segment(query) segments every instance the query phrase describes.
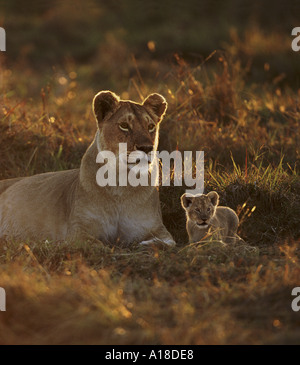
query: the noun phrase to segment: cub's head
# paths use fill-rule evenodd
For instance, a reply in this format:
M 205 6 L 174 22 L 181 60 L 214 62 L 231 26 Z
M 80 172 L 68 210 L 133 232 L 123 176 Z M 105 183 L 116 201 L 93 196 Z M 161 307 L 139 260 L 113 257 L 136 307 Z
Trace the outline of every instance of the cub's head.
M 186 211 L 188 218 L 197 224 L 201 228 L 206 228 L 209 226 L 211 218 L 214 216 L 219 200 L 219 196 L 217 192 L 213 191 L 207 194 L 192 196 L 185 194 L 181 195 L 181 202 L 182 206 Z
M 167 103 L 164 97 L 155 93 L 148 96 L 142 104 L 127 100 L 121 100 L 117 95 L 110 91 L 101 91 L 94 97 L 93 104 L 93 110 L 97 123 L 99 131 L 99 142 L 98 149 L 112 151 L 117 157 L 119 150 L 119 143 L 127 143 L 127 148 L 128 154 L 134 151 L 142 151 L 147 154 L 157 148 L 158 140 L 159 125 L 167 109 Z

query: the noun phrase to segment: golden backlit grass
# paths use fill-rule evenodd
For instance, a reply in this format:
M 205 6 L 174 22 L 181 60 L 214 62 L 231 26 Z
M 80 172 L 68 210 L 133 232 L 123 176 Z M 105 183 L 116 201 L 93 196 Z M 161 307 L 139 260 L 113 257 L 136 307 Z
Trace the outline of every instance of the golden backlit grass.
M 299 284 L 300 267 L 295 244 L 284 244 L 280 248 L 276 247 L 262 255 L 256 249 L 241 245 L 228 248 L 215 244 L 204 246 L 190 246 L 161 250 L 152 250 L 139 247 L 108 249 L 85 243 L 69 246 L 54 247 L 44 243 L 31 244 L 31 256 L 21 244 L 5 249 L 1 247 L 1 284 L 7 291 L 7 312 L 2 312 L 0 324 L 0 344 L 226 344 L 299 343 L 299 314 L 291 310 L 291 289 Z

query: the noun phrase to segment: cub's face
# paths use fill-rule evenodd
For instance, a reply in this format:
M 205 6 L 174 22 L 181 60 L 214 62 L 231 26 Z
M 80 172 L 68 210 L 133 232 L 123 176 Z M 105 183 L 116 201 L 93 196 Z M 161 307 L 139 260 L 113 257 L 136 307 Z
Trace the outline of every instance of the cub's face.
M 210 224 L 211 219 L 214 215 L 219 201 L 219 195 L 214 191 L 207 194 L 192 196 L 188 196 L 187 194 L 183 194 L 181 198 L 181 202 L 182 206 L 186 211 L 188 218 L 195 223 L 196 223 L 199 228 L 207 228 Z
M 138 152 L 141 151 L 147 154 L 157 149 L 159 125 L 167 109 L 167 102 L 160 94 L 152 94 L 147 97 L 141 105 L 131 101 L 126 101 L 120 100 L 118 96 L 109 91 L 102 91 L 95 96 L 93 102 L 93 109 L 97 122 L 99 130 L 99 142 L 101 150 L 107 150 L 112 151 L 117 157 L 119 152 L 119 143 L 127 143 L 127 153 L 129 154 L 134 151 Z

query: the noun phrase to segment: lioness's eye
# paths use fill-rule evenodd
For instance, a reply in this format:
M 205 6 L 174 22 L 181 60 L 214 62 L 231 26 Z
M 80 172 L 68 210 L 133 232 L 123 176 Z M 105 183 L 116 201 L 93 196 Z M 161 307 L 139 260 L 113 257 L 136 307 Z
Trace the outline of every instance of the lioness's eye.
M 128 123 L 124 122 L 123 122 L 119 124 L 119 128 L 124 131 L 128 131 L 129 130 L 129 126 Z
M 152 123 L 152 125 L 151 123 L 148 127 L 148 129 L 150 133 L 154 131 L 156 127 L 156 125 Z

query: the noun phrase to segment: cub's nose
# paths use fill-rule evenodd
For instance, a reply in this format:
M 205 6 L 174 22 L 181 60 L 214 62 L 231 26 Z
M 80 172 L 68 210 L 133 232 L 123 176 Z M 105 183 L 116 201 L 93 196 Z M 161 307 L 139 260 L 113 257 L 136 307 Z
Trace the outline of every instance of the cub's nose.
M 136 149 L 144 152 L 147 154 L 153 150 L 153 145 L 138 145 L 137 144 Z

